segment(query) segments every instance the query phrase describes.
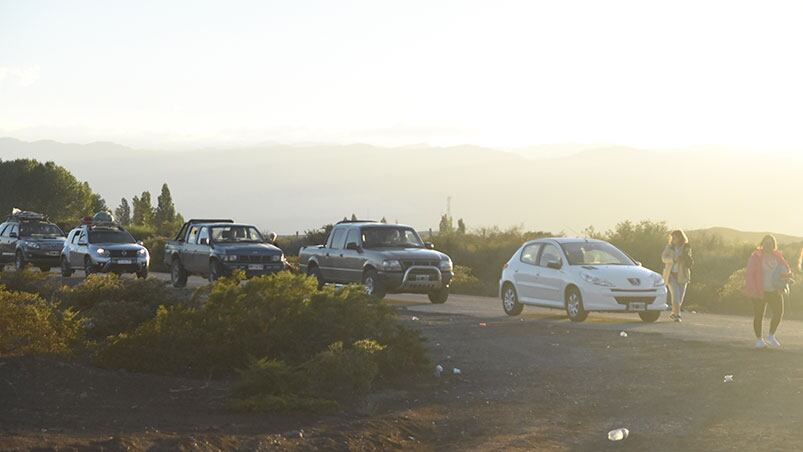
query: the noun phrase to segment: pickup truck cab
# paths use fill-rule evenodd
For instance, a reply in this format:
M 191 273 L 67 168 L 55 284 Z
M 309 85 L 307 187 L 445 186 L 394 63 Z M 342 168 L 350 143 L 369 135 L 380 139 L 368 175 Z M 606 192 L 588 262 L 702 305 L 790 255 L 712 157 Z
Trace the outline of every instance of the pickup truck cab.
M 11 214 L 4 223 L 0 224 L 0 271 L 7 263 L 13 263 L 18 270 L 30 264 L 39 267 L 44 273 L 58 265 L 61 252 L 65 239 L 65 234 L 58 226 L 48 221 L 46 216 L 39 213 L 14 209 Z
M 343 221 L 334 226 L 325 245 L 302 248 L 299 254 L 299 263 L 302 272 L 317 278 L 320 284 L 331 283 L 340 284 L 361 283 L 368 294 L 382 299 L 388 293 L 426 293 L 432 303 L 444 303 L 448 300 L 450 282 L 453 275 L 452 261 L 447 255 L 432 249 L 432 244 L 423 242 L 417 232 L 411 226 L 386 224 L 372 221 Z
M 98 214 L 93 217 L 84 219 L 82 224 L 72 230 L 69 234 L 61 252 L 60 263 L 62 276 L 67 277 L 71 276 L 75 270 L 83 270 L 86 276 L 95 273 L 133 273 L 142 279 L 147 278 L 150 259 L 149 251 L 118 223 L 114 222 L 110 215 Z
M 230 274 L 235 270 L 243 270 L 248 277 L 270 274 L 285 269 L 286 261 L 281 249 L 267 242 L 255 226 L 235 223 L 229 219 L 193 219 L 183 225 L 174 240 L 165 243 L 165 264 L 171 267 L 171 282 L 176 287 L 186 286 L 188 276 L 195 275 L 207 277 L 210 282 Z

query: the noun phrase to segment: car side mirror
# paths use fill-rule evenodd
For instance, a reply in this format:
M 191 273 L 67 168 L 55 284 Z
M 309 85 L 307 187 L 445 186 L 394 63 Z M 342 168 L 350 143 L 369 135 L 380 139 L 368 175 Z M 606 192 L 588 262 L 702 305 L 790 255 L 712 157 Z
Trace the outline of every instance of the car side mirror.
M 430 249 L 435 249 L 435 247 L 433 243 L 431 242 L 425 242 L 424 244 L 425 248 Z
M 277 233 L 273 232 L 269 232 L 267 235 L 267 243 L 274 244 L 276 243 L 278 237 Z
M 353 242 L 350 242 L 346 244 L 346 249 L 349 250 L 359 251 L 360 249 L 359 245 L 357 243 Z
M 209 243 L 209 242 L 208 238 L 202 238 L 199 240 L 199 244 L 202 245 L 208 245 Z
M 11 232 L 9 235 L 10 238 L 18 238 L 18 234 L 15 232 Z
M 551 269 L 555 269 L 558 270 L 562 268 L 562 264 L 560 260 L 549 260 L 547 263 L 547 267 Z
M 634 264 L 640 267 L 643 266 L 641 262 L 639 261 L 634 261 L 636 263 Z

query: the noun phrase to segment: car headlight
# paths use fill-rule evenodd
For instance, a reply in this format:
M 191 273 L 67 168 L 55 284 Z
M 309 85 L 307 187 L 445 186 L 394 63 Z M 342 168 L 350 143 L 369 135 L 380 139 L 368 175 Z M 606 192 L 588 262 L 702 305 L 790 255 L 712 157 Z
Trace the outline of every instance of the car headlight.
M 146 256 L 147 254 L 147 250 L 143 248 L 138 250 L 138 255 L 141 256 Z
M 609 287 L 613 287 L 614 285 L 613 283 L 605 279 L 592 275 L 588 273 L 582 273 L 581 275 L 584 280 L 589 283 L 600 286 Z
M 108 254 L 107 250 L 106 250 L 102 248 L 98 248 L 96 251 L 96 253 L 100 256 L 105 256 Z
M 223 256 L 222 257 L 223 261 L 229 262 L 233 262 L 237 261 L 237 255 L 225 255 Z
M 41 248 L 40 244 L 32 242 L 26 242 L 25 245 L 27 248 L 34 249 L 39 249 Z
M 271 256 L 272 263 L 273 262 L 279 262 L 283 260 L 283 255 L 273 255 L 275 256 Z
M 445 260 L 441 260 L 438 265 L 440 270 L 442 271 L 446 271 L 448 272 L 453 270 L 453 264 L 450 258 L 447 257 Z
M 665 285 L 665 281 L 661 275 L 656 274 L 652 276 L 653 287 L 660 287 Z
M 382 263 L 382 269 L 385 271 L 400 271 L 402 270 L 402 266 L 400 261 L 398 260 L 384 260 Z

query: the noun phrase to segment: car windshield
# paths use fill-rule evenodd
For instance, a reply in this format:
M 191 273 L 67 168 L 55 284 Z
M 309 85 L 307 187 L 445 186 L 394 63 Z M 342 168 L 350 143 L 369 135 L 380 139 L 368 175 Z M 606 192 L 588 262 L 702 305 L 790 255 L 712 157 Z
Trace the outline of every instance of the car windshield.
M 47 223 L 31 222 L 24 223 L 20 223 L 19 232 L 20 237 L 45 238 L 54 238 L 63 237 L 64 235 L 63 231 L 56 225 Z
M 398 227 L 367 227 L 361 229 L 362 237 L 363 247 L 368 248 L 391 247 L 411 247 L 420 248 L 424 245 L 417 233 L 412 228 Z
M 214 243 L 261 243 L 265 241 L 262 236 L 256 228 L 252 226 L 235 226 L 219 226 L 211 228 L 211 238 Z
M 118 230 L 93 230 L 89 232 L 89 243 L 97 244 L 116 243 L 136 243 L 136 241 L 131 234 L 126 231 Z
M 624 253 L 609 243 L 603 242 L 576 242 L 574 243 L 565 243 L 561 244 L 570 265 L 634 265 L 634 262 Z

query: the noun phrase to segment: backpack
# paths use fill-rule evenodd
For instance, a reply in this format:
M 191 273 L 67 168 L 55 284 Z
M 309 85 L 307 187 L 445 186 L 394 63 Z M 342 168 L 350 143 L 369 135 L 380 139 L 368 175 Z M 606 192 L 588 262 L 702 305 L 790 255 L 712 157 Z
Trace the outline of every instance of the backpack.
M 684 245 L 680 258 L 680 263 L 686 268 L 690 270 L 694 267 L 694 261 L 691 248 L 686 245 Z

